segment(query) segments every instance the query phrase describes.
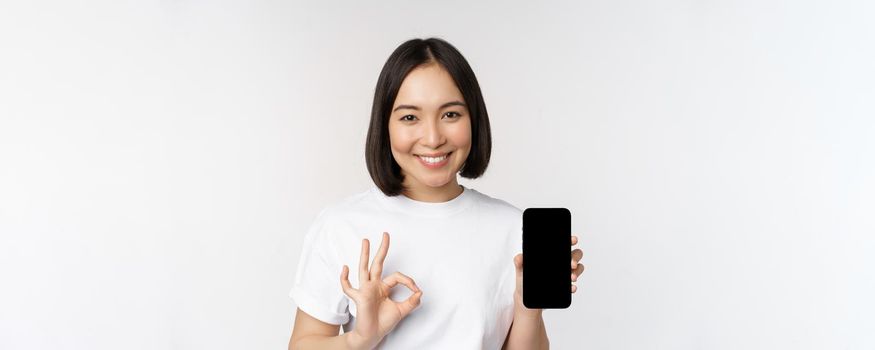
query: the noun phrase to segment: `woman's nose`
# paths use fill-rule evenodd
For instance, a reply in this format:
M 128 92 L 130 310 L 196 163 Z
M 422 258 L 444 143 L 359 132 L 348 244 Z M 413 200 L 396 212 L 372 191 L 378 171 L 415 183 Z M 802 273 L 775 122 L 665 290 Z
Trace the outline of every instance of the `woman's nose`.
M 439 127 L 436 123 L 429 123 L 425 128 L 423 137 L 422 137 L 424 144 L 432 148 L 436 148 L 443 143 L 443 134 Z

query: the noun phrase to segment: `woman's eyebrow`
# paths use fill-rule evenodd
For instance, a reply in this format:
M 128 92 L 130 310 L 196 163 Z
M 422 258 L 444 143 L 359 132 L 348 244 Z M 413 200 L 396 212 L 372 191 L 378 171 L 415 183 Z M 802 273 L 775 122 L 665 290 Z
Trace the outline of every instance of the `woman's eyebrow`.
M 448 107 L 451 106 L 457 105 L 458 106 L 466 107 L 466 106 L 463 102 L 459 101 L 455 100 L 457 101 L 452 101 L 442 104 L 439 109 L 443 109 Z M 418 106 L 410 105 L 399 105 L 392 111 L 394 112 L 400 109 L 408 109 L 417 110 L 417 111 L 421 110 Z

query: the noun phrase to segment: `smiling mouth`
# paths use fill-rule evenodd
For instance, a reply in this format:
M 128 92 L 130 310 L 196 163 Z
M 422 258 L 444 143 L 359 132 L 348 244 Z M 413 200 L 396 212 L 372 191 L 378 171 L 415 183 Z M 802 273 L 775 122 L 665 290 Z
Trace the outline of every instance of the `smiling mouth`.
M 426 156 L 420 155 L 414 155 L 416 156 L 426 163 L 431 164 L 439 164 L 445 161 L 452 153 L 452 151 L 441 156 L 435 157 Z

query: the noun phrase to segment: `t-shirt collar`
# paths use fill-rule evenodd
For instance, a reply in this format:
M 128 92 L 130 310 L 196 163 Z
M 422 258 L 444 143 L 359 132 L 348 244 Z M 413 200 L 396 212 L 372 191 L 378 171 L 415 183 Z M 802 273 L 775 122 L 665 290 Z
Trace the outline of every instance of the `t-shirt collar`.
M 472 189 L 460 184 L 463 189 L 462 193 L 449 201 L 443 202 L 425 202 L 412 199 L 402 194 L 395 196 L 386 196 L 378 187 L 373 186 L 371 190 L 382 201 L 400 212 L 414 216 L 431 217 L 445 217 L 454 214 L 463 210 L 472 202 L 474 194 Z

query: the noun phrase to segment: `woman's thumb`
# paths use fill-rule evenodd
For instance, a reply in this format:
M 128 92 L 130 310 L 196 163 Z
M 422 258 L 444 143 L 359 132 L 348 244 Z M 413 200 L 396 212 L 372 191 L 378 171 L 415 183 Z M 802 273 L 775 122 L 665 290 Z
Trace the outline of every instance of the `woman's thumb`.
M 518 273 L 519 272 L 522 270 L 523 259 L 522 254 L 517 254 L 514 258 L 514 264 Z

